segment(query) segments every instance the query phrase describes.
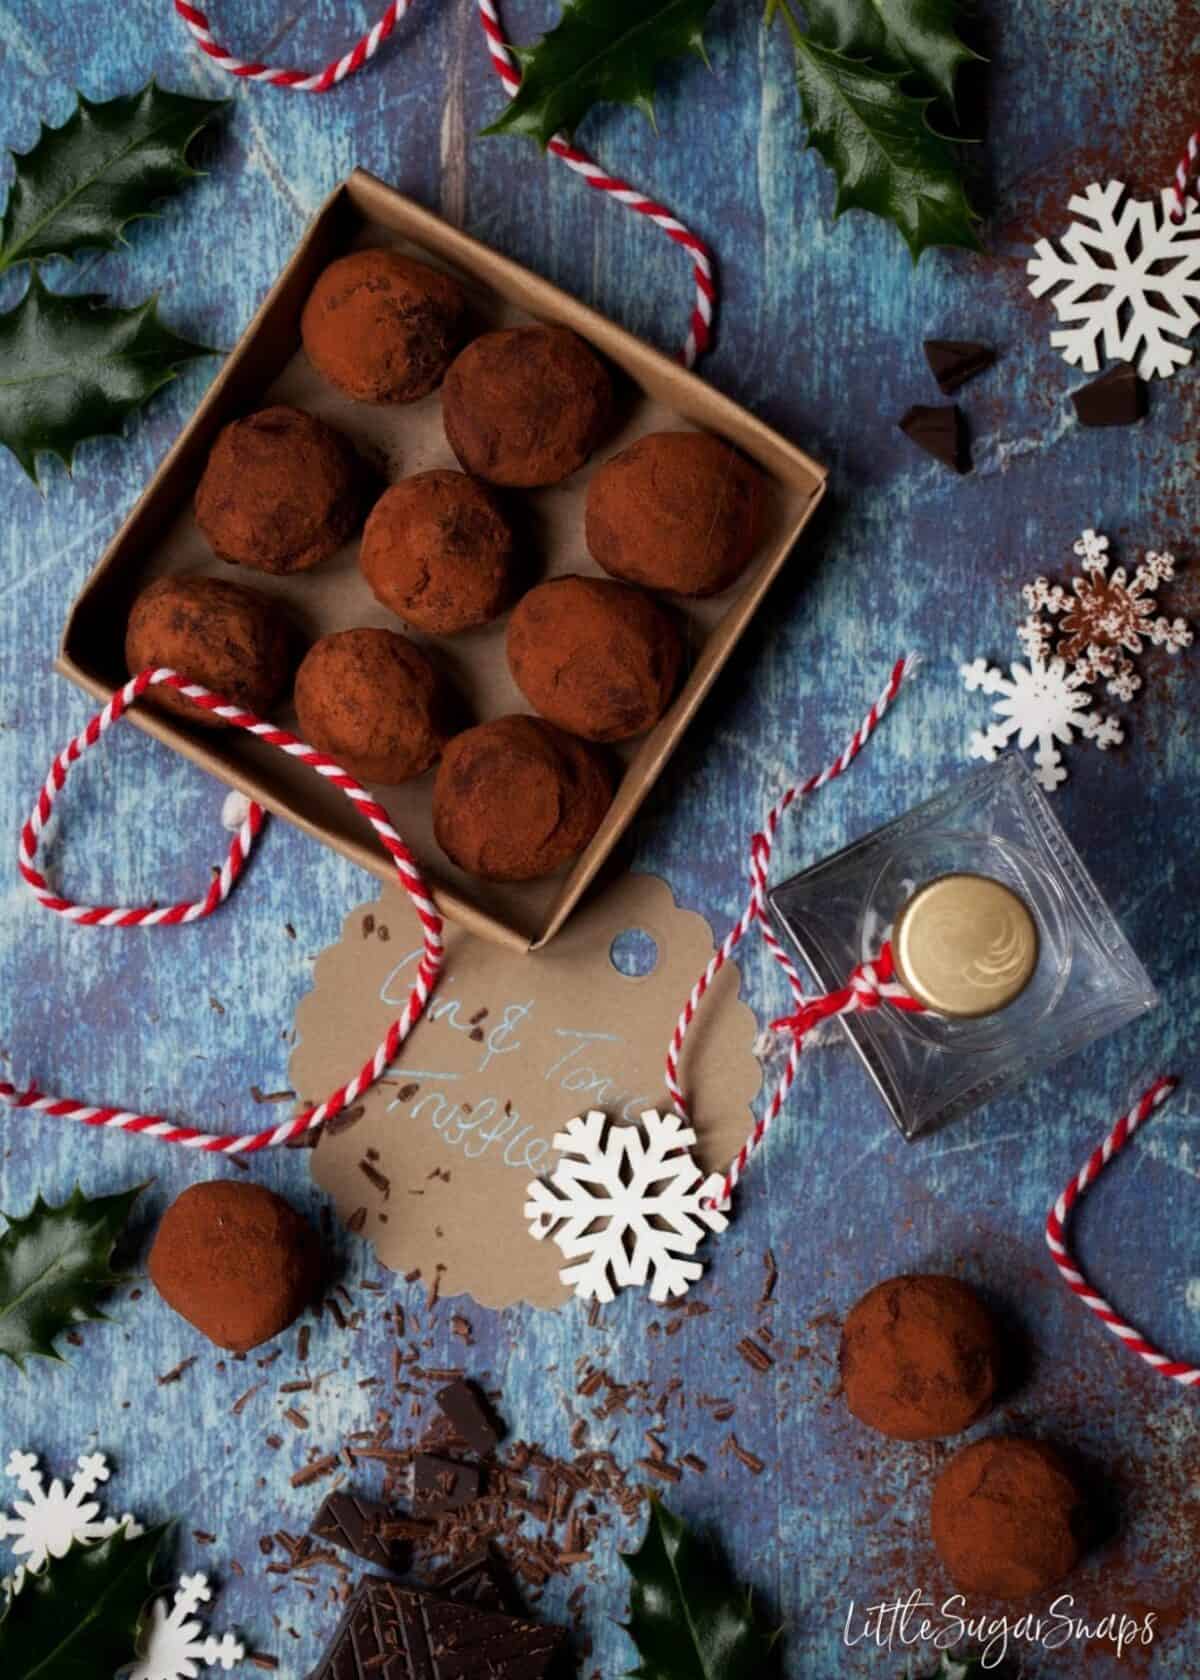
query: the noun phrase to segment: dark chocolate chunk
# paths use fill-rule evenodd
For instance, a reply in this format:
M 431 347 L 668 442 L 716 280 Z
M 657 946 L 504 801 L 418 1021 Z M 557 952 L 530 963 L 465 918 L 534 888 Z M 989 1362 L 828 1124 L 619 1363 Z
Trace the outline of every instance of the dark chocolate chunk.
M 424 1591 L 403 1588 L 376 1576 L 363 1582 L 353 1596 L 333 1640 L 312 1680 L 455 1680 L 539 1680 L 549 1672 L 565 1642 L 565 1630 L 491 1612 Z
M 943 464 L 962 475 L 969 472 L 972 466 L 969 441 L 963 416 L 957 405 L 934 406 L 913 405 L 899 422 L 900 429 L 915 443 Z
M 1080 425 L 1091 427 L 1106 427 L 1130 425 L 1143 418 L 1147 411 L 1147 387 L 1131 364 L 1121 364 L 1070 394 Z
M 488 1546 L 438 1575 L 432 1584 L 434 1591 L 481 1609 L 505 1613 L 519 1617 L 524 1615 L 524 1608 L 506 1567 L 493 1549 Z
M 988 345 L 969 341 L 925 340 L 924 348 L 927 361 L 942 393 L 949 396 L 968 381 L 994 364 L 996 359 L 996 351 Z
M 383 1504 L 362 1499 L 347 1491 L 335 1491 L 325 1499 L 312 1522 L 310 1532 L 316 1537 L 351 1552 L 366 1562 L 383 1568 L 400 1571 L 407 1567 L 408 1549 L 401 1542 L 385 1540 L 380 1533 L 380 1526 L 388 1520 L 389 1511 Z
M 451 1511 L 479 1497 L 482 1483 L 479 1467 L 432 1454 L 422 1453 L 415 1458 L 413 1466 L 413 1502 L 418 1515 L 440 1514 Z
M 457 1379 L 437 1393 L 436 1402 L 463 1442 L 472 1450 L 485 1457 L 493 1452 L 504 1434 L 504 1429 L 485 1396 L 475 1385 L 464 1379 Z

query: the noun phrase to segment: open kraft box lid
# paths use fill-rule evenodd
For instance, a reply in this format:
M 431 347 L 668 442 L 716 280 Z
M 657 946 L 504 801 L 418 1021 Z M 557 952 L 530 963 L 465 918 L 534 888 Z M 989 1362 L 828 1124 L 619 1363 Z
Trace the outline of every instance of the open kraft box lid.
M 450 865 L 432 838 L 432 773 L 402 786 L 371 789 L 422 862 L 441 910 L 473 932 L 521 950 L 543 945 L 558 931 L 603 867 L 713 683 L 824 493 L 826 470 L 761 422 L 674 362 L 555 287 L 464 234 L 361 170 L 333 191 L 177 441 L 90 576 L 70 612 L 55 668 L 104 701 L 125 682 L 124 627 L 135 595 L 159 574 L 190 569 L 228 578 L 233 570 L 213 555 L 192 518 L 192 497 L 216 434 L 230 419 L 275 401 L 317 413 L 349 436 L 383 481 L 435 467 L 458 467 L 442 431 L 439 393 L 409 406 L 375 407 L 351 401 L 319 380 L 300 347 L 300 314 L 316 277 L 331 260 L 356 245 L 392 245 L 456 273 L 467 289 L 478 331 L 540 319 L 569 327 L 602 353 L 615 374 L 620 427 L 596 455 L 600 461 L 650 430 L 703 429 L 726 438 L 762 468 L 768 479 L 764 533 L 757 553 L 739 583 L 714 600 L 680 603 L 690 653 L 686 680 L 661 722 L 646 736 L 617 750 L 622 763 L 615 800 L 590 844 L 570 869 L 542 881 L 500 884 L 475 880 Z M 395 883 L 393 865 L 347 800 L 311 772 L 239 730 L 213 731 L 142 703 L 127 714 L 139 727 L 384 880 Z M 238 580 L 283 598 L 290 614 L 309 638 L 356 625 L 402 626 L 373 597 L 357 567 L 357 538 L 324 567 L 289 578 L 253 573 Z M 582 522 L 590 465 L 559 486 L 527 494 L 517 516 L 542 578 L 566 572 L 603 575 L 586 554 Z M 529 709 L 506 669 L 503 619 L 479 631 L 433 641 L 432 650 L 478 719 Z M 290 706 L 273 714 L 286 727 L 297 728 Z

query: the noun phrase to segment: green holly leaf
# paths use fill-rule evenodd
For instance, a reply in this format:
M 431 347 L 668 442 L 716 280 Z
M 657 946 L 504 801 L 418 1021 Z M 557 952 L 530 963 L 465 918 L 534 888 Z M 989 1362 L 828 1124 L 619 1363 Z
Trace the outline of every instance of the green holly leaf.
M 112 1270 L 112 1251 L 145 1184 L 113 1195 L 87 1199 L 77 1187 L 63 1206 L 48 1205 L 39 1195 L 26 1217 L 7 1215 L 8 1227 L 0 1239 L 0 1352 L 24 1371 L 28 1356 L 61 1360 L 53 1345 L 58 1334 L 84 1321 L 106 1319 L 98 1304 L 101 1293 L 125 1281 L 125 1276 Z M 0 1674 L 11 1672 L 0 1662 Z
M 703 57 L 703 26 L 715 0 L 566 0 L 560 22 L 532 48 L 513 48 L 522 70 L 521 86 L 502 114 L 484 133 L 518 132 L 534 137 L 544 147 L 558 131 L 572 133 L 594 103 L 602 101 L 634 104 L 653 121 L 654 78 L 660 62 L 693 49 Z
M 633 1578 L 630 1597 L 632 1615 L 625 1629 L 637 1647 L 640 1663 L 625 1680 L 765 1680 L 774 1671 L 773 1652 L 775 1636 L 766 1632 L 756 1618 L 750 1591 L 735 1584 L 710 1550 L 657 1499 L 651 1501 L 648 1529 L 638 1550 L 621 1558 Z
M 962 41 L 956 31 L 957 0 L 803 0 L 811 40 L 851 58 L 869 59 L 878 69 L 918 74 L 953 107 L 955 76 L 961 64 L 981 57 Z
M 157 296 L 128 311 L 110 306 L 96 294 L 64 295 L 48 291 L 35 268 L 27 292 L 14 309 L 0 316 L 0 444 L 10 449 L 34 483 L 39 484 L 37 457 L 42 451 L 58 457 L 69 470 L 78 444 L 89 438 L 119 434 L 124 420 L 174 377 L 183 362 L 213 352 L 175 334 L 158 317 Z
M 780 10 L 792 34 L 798 86 L 810 143 L 833 169 L 838 182 L 835 216 L 851 208 L 867 209 L 896 223 L 915 261 L 929 246 L 944 245 L 979 250 L 974 214 L 965 193 L 959 163 L 953 145 L 930 128 L 926 114 L 932 99 L 913 97 L 902 90 L 903 73 L 883 71 L 824 46 L 802 34 L 784 5 Z
M 7 1680 L 105 1680 L 136 1660 L 136 1640 L 143 1611 L 153 1591 L 152 1569 L 166 1529 L 160 1526 L 132 1539 L 121 1529 L 97 1546 L 73 1545 L 64 1556 L 37 1572 L 27 1573 L 19 1590 L 9 1598 L 0 1623 L 0 1671 Z
M 0 272 L 22 262 L 75 254 L 85 248 L 115 249 L 130 221 L 152 215 L 154 204 L 200 174 L 187 163 L 187 150 L 194 136 L 228 101 L 196 98 L 165 91 L 152 82 L 138 92 L 95 104 L 79 94 L 77 107 L 64 125 L 54 130 L 43 125 L 39 139 L 28 153 L 14 154 L 15 176 L 0 229 Z

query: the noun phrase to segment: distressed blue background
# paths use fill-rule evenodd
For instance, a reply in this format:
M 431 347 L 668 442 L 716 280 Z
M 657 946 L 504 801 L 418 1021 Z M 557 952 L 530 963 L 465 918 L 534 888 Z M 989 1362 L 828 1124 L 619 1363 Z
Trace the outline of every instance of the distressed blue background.
M 1067 420 L 1072 374 L 1048 347 L 1049 313 L 1024 296 L 1020 269 L 1031 233 L 1062 225 L 1069 188 L 1110 172 L 1152 191 L 1195 114 L 1196 15 L 1191 0 L 1146 0 L 1131 13 L 1083 0 L 1016 0 L 982 8 L 989 77 L 980 193 L 993 206 L 987 259 L 934 253 L 915 271 L 893 230 L 857 215 L 834 227 L 830 178 L 801 142 L 784 41 L 763 36 L 756 6 L 725 2 L 709 30 L 712 72 L 684 63 L 665 74 L 655 134 L 634 112 L 603 110 L 582 139 L 711 239 L 721 261 L 724 304 L 707 376 L 833 466 L 830 503 L 637 823 L 635 857 L 723 928 L 744 891 L 743 839 L 785 776 L 825 762 L 897 649 L 921 646 L 930 665 L 866 764 L 792 823 L 781 848 L 782 873 L 925 797 L 956 772 L 986 705 L 959 687 L 956 664 L 978 653 L 1014 655 L 1019 582 L 1042 569 L 1063 573 L 1078 529 L 1094 524 L 1123 545 L 1173 546 L 1186 568 L 1174 598 L 1197 618 L 1196 379 L 1193 369 L 1154 389 L 1152 418 L 1135 432 L 1084 433 Z M 737 1435 L 769 1464 L 758 1480 L 716 1450 L 726 1430 L 676 1402 L 664 1436 L 711 1465 L 671 1494 L 675 1507 L 713 1530 L 786 1628 L 787 1675 L 901 1674 L 908 1655 L 841 1645 L 849 1601 L 946 1589 L 925 1537 L 931 1474 L 945 1450 L 868 1439 L 835 1399 L 836 1314 L 884 1274 L 943 1266 L 982 1283 L 1028 1346 L 1024 1381 L 988 1429 L 1009 1425 L 1068 1442 L 1105 1473 L 1122 1509 L 1122 1536 L 1076 1578 L 1081 1612 L 1157 1610 L 1165 1631 L 1137 1668 L 1179 1677 L 1196 1671 L 1200 1457 L 1194 1399 L 1139 1368 L 1066 1295 L 1049 1270 L 1040 1231 L 1048 1203 L 1114 1112 L 1158 1068 L 1196 1075 L 1195 657 L 1154 661 L 1119 753 L 1075 752 L 1058 808 L 1164 993 L 1158 1014 L 928 1144 L 902 1147 L 845 1051 L 821 1055 L 749 1187 L 701 1295 L 715 1310 L 673 1339 L 647 1337 L 648 1305 L 626 1298 L 589 1331 L 582 1312 L 469 1314 L 515 1431 L 562 1451 L 568 1424 L 558 1391 L 581 1353 L 658 1392 L 672 1375 L 737 1399 Z M 359 163 L 663 345 L 681 338 L 690 288 L 682 259 L 666 242 L 519 141 L 474 139 L 501 101 L 468 0 L 421 0 L 376 68 L 321 101 L 246 86 L 202 152 L 210 176 L 131 236 L 130 250 L 49 274 L 130 302 L 159 287 L 170 323 L 214 344 L 232 344 L 326 190 Z M 215 1125 L 249 1123 L 248 1086 L 282 1084 L 288 1025 L 315 956 L 373 884 L 344 861 L 276 823 L 235 908 L 193 931 L 121 936 L 70 930 L 37 910 L 7 873 L 0 958 L 0 1041 L 19 1073 L 78 1096 L 154 1105 Z M 38 1448 L 59 1468 L 95 1441 L 119 1462 L 112 1507 L 183 1518 L 182 1560 L 225 1578 L 221 1612 L 297 1677 L 314 1665 L 332 1618 L 297 1586 L 274 1594 L 254 1541 L 277 1524 L 300 1530 L 315 1498 L 287 1485 L 308 1444 L 332 1444 L 371 1413 L 357 1377 L 386 1369 L 383 1331 L 347 1340 L 326 1319 L 314 1332 L 311 1369 L 339 1371 L 278 1454 L 261 1446 L 285 1403 L 271 1383 L 235 1421 L 229 1407 L 256 1374 L 218 1360 L 148 1294 L 86 1334 L 69 1368 L 0 1372 L 1 1444 Z M 87 717 L 88 702 L 49 671 L 65 607 L 212 376 L 208 363 L 189 370 L 121 440 L 86 446 L 73 481 L 52 469 L 44 501 L 0 453 L 3 646 L 0 688 L 0 819 L 12 836 L 54 751 Z M 1187 1085 L 1083 1211 L 1080 1249 L 1097 1282 L 1166 1346 L 1200 1356 L 1200 1264 L 1195 1253 L 1198 1099 Z M 72 784 L 68 843 L 51 851 L 77 896 L 176 897 L 216 856 L 221 789 L 138 733 L 126 732 Z M 166 0 L 94 8 L 4 0 L 0 9 L 2 138 L 20 150 L 69 112 L 73 87 L 106 98 L 158 74 L 169 86 L 215 96 L 231 86 L 192 51 Z M 59 1200 L 77 1179 L 93 1194 L 153 1175 L 144 1224 L 193 1176 L 229 1170 L 152 1146 L 9 1118 L 0 1170 L 0 1206 L 22 1212 L 38 1190 Z M 893 423 L 909 402 L 937 400 L 919 349 L 927 334 L 988 338 L 1002 348 L 999 368 L 964 391 L 979 469 L 960 482 L 910 448 Z M 237 47 L 311 65 L 340 50 L 369 10 L 340 0 L 219 2 L 219 26 Z M 587 1599 L 593 1670 L 608 1680 L 628 1664 L 620 1571 L 602 1552 Z M 754 1375 L 733 1352 L 753 1314 L 768 1244 L 780 1260 L 776 1370 Z M 1095 1643 L 1066 1656 L 1030 1655 L 1028 1673 L 1109 1676 L 1115 1665 Z M 255 1162 L 255 1174 L 312 1204 L 304 1155 Z M 762 954 L 750 952 L 745 986 L 764 1017 L 783 1000 Z M 554 15 L 546 0 L 508 6 L 513 34 L 528 40 Z M 200 1360 L 177 1387 L 156 1388 L 156 1376 L 195 1351 Z M 615 1450 L 633 1460 L 647 1417 L 625 1421 Z M 431 1360 L 461 1353 L 442 1310 Z M 346 1277 L 375 1272 L 372 1256 L 351 1246 Z M 296 1375 L 293 1334 L 270 1377 Z

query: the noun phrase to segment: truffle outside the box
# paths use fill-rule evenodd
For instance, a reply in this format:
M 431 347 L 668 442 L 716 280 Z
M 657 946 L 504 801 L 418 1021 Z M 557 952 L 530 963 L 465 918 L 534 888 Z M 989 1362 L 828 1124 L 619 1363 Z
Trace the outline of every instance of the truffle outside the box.
M 619 783 L 613 804 L 589 845 L 570 868 L 541 882 L 497 883 L 474 880 L 446 860 L 433 840 L 430 776 L 393 788 L 373 789 L 423 863 L 441 909 L 472 932 L 522 950 L 545 943 L 559 930 L 606 863 L 785 561 L 824 492 L 825 471 L 800 450 L 697 377 L 557 288 L 475 241 L 359 170 L 332 193 L 133 511 L 89 578 L 70 613 L 56 668 L 104 701 L 124 682 L 123 633 L 133 598 L 155 577 L 187 569 L 228 579 L 231 569 L 213 555 L 194 522 L 191 500 L 217 433 L 233 418 L 275 402 L 308 410 L 346 434 L 384 480 L 456 465 L 443 431 L 438 393 L 399 408 L 358 404 L 320 379 L 300 349 L 300 316 L 314 281 L 331 260 L 364 244 L 392 246 L 455 273 L 467 289 L 474 324 L 480 331 L 538 320 L 570 327 L 605 357 L 618 382 L 620 422 L 591 462 L 564 484 L 532 493 L 525 512 L 541 579 L 571 572 L 602 576 L 585 549 L 583 512 L 593 468 L 649 430 L 698 428 L 727 439 L 758 465 L 767 479 L 767 515 L 760 547 L 740 581 L 717 600 L 683 603 L 689 660 L 686 678 L 660 722 L 645 737 L 614 749 Z M 349 802 L 310 772 L 240 731 L 207 731 L 190 720 L 141 704 L 128 714 L 138 726 L 391 884 L 393 867 Z M 405 628 L 374 599 L 357 566 L 357 539 L 301 578 L 254 574 L 254 586 L 277 597 L 311 637 L 354 627 Z M 460 637 L 428 644 L 479 720 L 529 709 L 507 670 L 503 619 Z M 285 727 L 296 727 L 288 707 L 272 713 Z

